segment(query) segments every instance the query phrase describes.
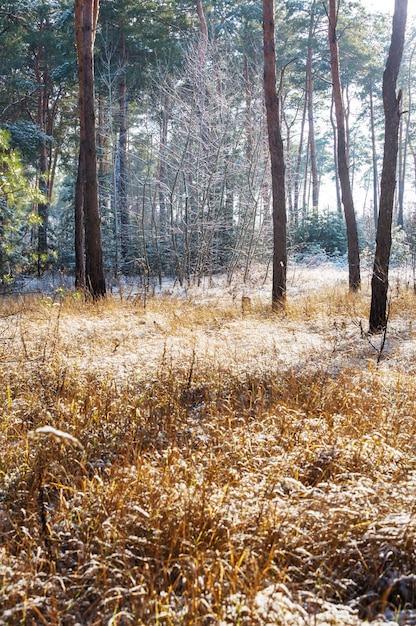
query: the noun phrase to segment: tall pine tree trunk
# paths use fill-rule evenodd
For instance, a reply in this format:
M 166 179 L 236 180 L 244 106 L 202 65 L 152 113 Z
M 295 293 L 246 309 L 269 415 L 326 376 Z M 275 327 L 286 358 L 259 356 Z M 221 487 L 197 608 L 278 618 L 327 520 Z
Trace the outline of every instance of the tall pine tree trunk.
M 292 194 L 292 182 L 293 178 L 292 169 L 291 152 L 292 138 L 291 133 L 292 121 L 288 119 L 283 110 L 283 102 L 281 99 L 280 106 L 282 124 L 284 124 L 285 136 L 286 136 L 285 147 L 287 158 L 285 163 L 286 171 L 286 196 L 288 217 L 291 223 L 294 223 L 294 214 Z
M 397 206 L 397 226 L 402 227 L 403 229 L 404 221 L 403 215 L 404 203 L 404 197 L 405 185 L 406 171 L 407 145 L 406 130 L 403 125 L 403 120 L 401 117 L 399 128 L 398 157 L 398 183 Z
M 308 119 L 309 131 L 308 137 L 310 154 L 312 182 L 312 204 L 314 212 L 317 212 L 319 203 L 319 183 L 317 161 L 316 148 L 313 99 L 314 95 L 314 80 L 312 62 L 313 64 L 312 45 L 312 39 L 315 28 L 315 21 L 314 8 L 315 4 L 313 1 L 311 9 L 308 39 L 308 44 L 306 70 L 306 80 Z
M 199 60 L 201 63 L 205 62 L 208 46 L 209 39 L 208 34 L 208 29 L 205 15 L 203 7 L 201 0 L 195 0 L 199 22 L 200 22 L 201 34 L 199 50 Z
M 276 85 L 276 63 L 275 40 L 274 11 L 274 0 L 263 0 L 263 36 L 264 58 L 264 87 L 269 147 L 271 161 L 273 222 L 273 268 L 272 291 L 272 310 L 279 310 L 284 303 L 286 298 L 287 250 L 286 232 L 287 224 L 285 190 L 285 168 L 283 142 L 281 134 L 279 110 L 279 103 Z
M 372 158 L 373 180 L 373 211 L 374 223 L 375 229 L 377 229 L 378 217 L 378 175 L 377 156 L 377 152 L 375 130 L 374 101 L 373 103 L 373 87 L 371 77 L 370 80 L 370 124 L 371 128 L 372 148 Z
M 125 66 L 127 62 L 123 25 L 121 25 L 121 29 L 119 47 L 120 57 L 123 68 L 119 83 L 119 117 L 120 121 L 119 126 L 118 159 L 118 172 L 117 183 L 118 191 L 117 196 L 119 205 L 118 210 L 120 221 L 120 232 L 121 254 L 124 273 L 127 268 L 127 263 L 130 250 L 129 233 L 129 220 L 128 203 L 127 184 L 128 180 L 127 169 L 127 113 L 128 103 L 127 84 Z
M 43 196 L 42 201 L 38 203 L 37 210 L 39 219 L 37 245 L 37 265 L 38 275 L 40 275 L 45 267 L 47 259 L 48 247 L 48 220 L 49 216 L 48 193 L 48 158 L 46 141 L 44 139 L 40 148 L 39 159 L 39 190 Z M 38 46 L 34 52 L 35 62 L 35 74 L 38 87 L 37 120 L 38 127 L 46 134 L 48 131 L 47 125 L 48 117 L 49 85 L 47 65 L 43 46 Z
M 252 88 L 249 69 L 249 63 L 247 55 L 246 53 L 244 56 L 244 76 L 245 98 L 245 120 L 246 142 L 246 156 L 248 168 L 252 167 L 252 162 L 254 151 L 253 125 L 252 120 Z
M 158 175 L 158 185 L 157 183 L 159 206 L 159 230 L 161 235 L 162 247 L 165 253 L 165 239 L 168 227 L 167 199 L 166 198 L 166 162 L 168 143 L 168 129 L 169 119 L 170 101 L 169 94 L 165 93 L 163 100 L 163 109 L 160 129 L 159 152 Z
M 360 287 L 360 264 L 358 234 L 351 186 L 348 163 L 345 121 L 345 111 L 343 101 L 340 75 L 339 54 L 336 27 L 337 23 L 337 0 L 329 0 L 329 26 L 328 30 L 331 61 L 331 70 L 337 130 L 337 156 L 338 170 L 341 188 L 341 192 L 347 231 L 349 276 L 349 286 L 351 291 L 357 291 Z
M 301 122 L 299 142 L 297 154 L 295 173 L 294 180 L 294 195 L 293 208 L 294 214 L 295 224 L 298 224 L 299 218 L 299 201 L 301 178 L 301 171 L 303 151 L 304 139 L 304 132 L 306 119 L 307 107 L 307 90 L 305 87 L 305 95 Z
M 75 0 L 75 29 L 78 60 L 79 90 L 79 109 L 82 159 L 79 161 L 83 169 L 83 190 L 85 238 L 85 279 L 86 287 L 95 300 L 105 295 L 106 291 L 102 252 L 101 229 L 99 210 L 98 193 L 96 135 L 94 95 L 94 61 L 93 56 L 95 33 L 98 19 L 99 5 L 99 0 Z
M 40 151 L 40 162 L 39 166 L 40 170 L 39 185 L 39 191 L 43 194 L 44 200 L 38 203 L 38 215 L 39 219 L 38 232 L 38 275 L 40 275 L 47 264 L 48 244 L 48 223 L 49 219 L 48 188 L 48 183 L 47 178 L 48 174 L 47 161 L 47 149 L 46 145 L 42 145 Z
M 340 218 L 342 218 L 342 208 L 341 193 L 339 175 L 338 169 L 337 146 L 337 130 L 336 123 L 334 119 L 334 100 L 332 96 L 330 114 L 330 118 L 333 136 L 333 159 L 334 163 L 335 183 L 336 190 L 337 208 L 337 212 Z
M 405 124 L 402 123 L 402 130 L 404 130 L 404 139 L 401 143 L 402 147 L 402 163 L 399 169 L 400 174 L 399 179 L 398 210 L 397 225 L 403 228 L 404 224 L 404 201 L 405 187 L 407 168 L 407 161 L 408 151 L 410 151 L 410 129 L 412 106 L 412 97 L 413 67 L 413 59 L 416 49 L 416 45 L 413 45 L 408 63 L 408 82 L 407 93 L 408 97 L 407 108 L 408 110 Z
M 85 183 L 84 178 L 85 166 L 83 162 L 82 147 L 81 144 L 79 151 L 79 155 L 77 177 L 75 191 L 75 213 L 74 217 L 75 225 L 75 238 L 74 242 L 75 246 L 75 288 L 81 290 L 85 290 L 85 265 L 84 234 L 84 187 Z
M 407 15 L 407 0 L 395 0 L 395 7 L 390 48 L 383 77 L 383 103 L 385 119 L 385 132 L 379 215 L 377 231 L 375 254 L 371 287 L 371 305 L 369 323 L 370 332 L 381 332 L 387 327 L 387 309 L 388 277 L 392 237 L 391 232 L 396 180 L 399 129 L 401 113 L 401 92 L 396 94 L 397 79 L 402 59 Z

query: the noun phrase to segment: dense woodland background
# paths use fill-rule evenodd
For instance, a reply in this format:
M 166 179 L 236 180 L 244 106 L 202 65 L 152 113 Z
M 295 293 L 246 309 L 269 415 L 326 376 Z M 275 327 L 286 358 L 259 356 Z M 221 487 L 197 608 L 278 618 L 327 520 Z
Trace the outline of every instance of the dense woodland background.
M 111 281 L 121 274 L 138 276 L 144 285 L 169 276 L 182 283 L 220 272 L 232 278 L 237 269 L 247 280 L 253 262 L 270 262 L 272 252 L 271 181 L 263 95 L 262 12 L 258 2 L 225 0 L 204 3 L 208 40 L 193 0 L 144 1 L 102 0 L 95 46 L 96 113 L 98 156 L 99 198 L 106 277 Z M 0 277 L 6 286 L 19 275 L 49 271 L 74 272 L 74 203 L 79 149 L 78 84 L 73 1 L 6 0 L 0 8 L 0 168 Z M 328 39 L 328 19 L 323 2 L 290 0 L 276 4 L 276 33 L 281 123 L 285 147 L 289 253 L 297 260 L 311 254 L 342 258 L 347 248 L 336 163 L 336 131 L 333 106 Z M 383 144 L 382 77 L 390 40 L 391 17 L 367 12 L 359 2 L 343 2 L 337 19 L 343 92 L 346 109 L 348 158 L 364 260 L 373 256 Z M 415 255 L 414 189 L 416 178 L 416 121 L 412 115 L 413 77 L 416 25 L 409 22 L 400 79 L 405 114 L 401 116 L 398 181 L 395 205 L 394 259 Z
M 79 35 L 89 34 L 89 56 L 99 0 L 5 0 L 0 6 L 0 280 L 5 291 L 0 300 L 0 625 L 171 626 L 360 626 L 416 626 L 416 381 L 415 281 L 416 271 L 416 124 L 412 110 L 416 24 L 409 22 L 397 93 L 391 56 L 400 61 L 407 0 L 395 0 L 395 19 L 366 12 L 359 2 L 276 1 L 276 60 L 266 66 L 277 77 L 285 166 L 285 195 L 290 259 L 308 264 L 292 263 L 287 278 L 287 303 L 270 316 L 269 291 L 275 269 L 269 143 L 262 17 L 274 2 L 236 2 L 102 0 L 95 41 L 95 118 L 98 159 L 85 159 L 86 107 L 79 94 L 87 83 Z M 337 133 L 328 40 L 339 45 L 342 90 L 346 106 L 347 173 L 351 180 L 359 229 L 363 280 L 353 290 L 337 171 Z M 91 299 L 74 289 L 79 259 L 77 233 L 88 234 L 87 183 L 98 179 L 98 206 L 94 206 L 104 255 L 104 290 L 117 286 L 121 297 L 105 298 L 90 288 Z M 382 73 L 389 78 L 390 118 L 400 122 L 396 188 L 394 159 L 383 159 L 386 109 L 382 104 Z M 390 250 L 388 237 L 378 237 L 387 203 L 381 189 L 395 190 L 391 279 L 374 249 L 378 215 L 377 246 Z M 366 330 L 371 281 L 371 299 L 375 280 L 390 290 L 386 317 Z M 41 293 L 21 293 L 21 279 L 41 276 Z M 77 16 L 88 6 L 93 27 L 80 30 Z M 43 289 L 57 277 L 67 279 L 72 289 Z M 167 277 L 169 285 L 158 298 L 147 294 Z M 335 36 L 327 20 L 339 4 Z M 340 262 L 315 265 L 311 260 Z

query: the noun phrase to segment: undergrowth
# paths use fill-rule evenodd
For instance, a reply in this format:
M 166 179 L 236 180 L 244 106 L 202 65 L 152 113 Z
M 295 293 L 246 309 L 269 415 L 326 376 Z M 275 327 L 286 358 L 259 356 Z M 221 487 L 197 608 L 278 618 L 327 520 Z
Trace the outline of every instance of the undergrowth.
M 149 301 L 146 312 L 135 303 L 108 301 L 96 307 L 69 298 L 56 302 L 42 298 L 3 303 L 0 382 L 0 569 L 1 575 L 0 624 L 356 624 L 384 613 L 406 624 L 416 604 L 415 595 L 416 382 L 408 369 L 378 367 L 371 347 L 361 335 L 355 319 L 366 309 L 366 295 L 353 297 L 340 293 L 310 296 L 271 323 L 289 335 L 314 320 L 313 332 L 321 334 L 329 348 L 323 359 L 320 348 L 305 361 L 290 362 L 290 346 L 278 362 L 276 345 L 267 356 L 255 330 L 270 322 L 260 301 L 243 314 L 238 303 L 199 304 L 164 299 Z M 253 331 L 251 351 L 259 358 L 248 367 L 220 354 L 204 359 L 206 347 L 194 333 L 197 325 L 206 337 L 235 335 L 246 323 Z M 140 343 L 151 364 L 147 370 L 127 365 L 127 375 L 120 376 L 117 367 L 103 368 L 106 354 L 119 356 L 121 366 Z M 82 362 L 85 354 L 99 345 L 94 369 Z M 178 354 L 167 341 L 176 335 L 188 349 Z M 327 612 L 333 607 L 349 607 L 345 618 Z M 84 344 L 78 353 L 70 338 L 78 333 Z M 127 344 L 133 323 L 143 333 Z

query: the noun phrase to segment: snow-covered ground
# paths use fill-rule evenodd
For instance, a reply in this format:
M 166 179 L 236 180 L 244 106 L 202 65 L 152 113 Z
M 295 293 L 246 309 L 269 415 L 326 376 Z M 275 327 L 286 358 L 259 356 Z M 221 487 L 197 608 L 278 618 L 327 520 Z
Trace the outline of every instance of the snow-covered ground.
M 264 282 L 264 268 L 260 268 L 246 285 L 237 281 L 228 286 L 222 276 L 200 285 L 183 288 L 167 283 L 161 293 L 143 295 L 134 283 L 124 283 L 121 292 L 114 291 L 114 299 L 87 306 L 58 287 L 52 295 L 39 296 L 37 301 L 16 299 L 14 314 L 0 312 L 0 354 L 4 368 L 40 371 L 52 362 L 64 373 L 68 369 L 97 381 L 101 377 L 123 384 L 132 380 L 150 383 L 170 371 L 183 371 L 190 382 L 199 373 L 220 375 L 222 370 L 241 380 L 286 372 L 305 377 L 309 372 L 322 371 L 336 384 L 338 372 L 348 370 L 365 382 L 377 381 L 389 396 L 404 425 L 414 416 L 401 414 L 400 388 L 416 374 L 416 338 L 412 308 L 413 276 L 411 270 L 399 269 L 391 271 L 391 316 L 386 337 L 369 337 L 366 331 L 370 294 L 370 277 L 364 272 L 362 291 L 358 296 L 349 295 L 347 269 L 330 265 L 291 266 L 288 271 L 287 311 L 274 315 L 270 311 L 270 277 Z M 412 541 L 416 530 L 412 501 L 416 492 L 416 458 L 405 457 L 400 447 L 389 446 L 388 434 L 373 432 L 350 441 L 345 434 L 337 436 L 337 429 L 346 417 L 330 414 L 335 423 L 329 427 L 319 415 L 308 416 L 310 432 L 324 427 L 331 431 L 331 449 L 326 449 L 318 434 L 312 444 L 305 440 L 305 450 L 288 453 L 277 439 L 272 453 L 266 445 L 267 429 L 247 427 L 245 442 L 258 452 L 255 469 L 242 459 L 235 486 L 230 478 L 227 490 L 229 510 L 222 512 L 225 491 L 207 495 L 212 512 L 218 510 L 218 518 L 237 516 L 255 519 L 269 512 L 281 524 L 280 510 L 288 511 L 285 522 L 297 533 L 309 526 L 317 536 L 298 546 L 300 559 L 314 561 L 315 555 L 307 551 L 314 542 L 325 549 L 325 537 L 315 539 L 326 526 L 328 514 L 349 534 L 345 542 L 352 555 L 362 555 L 370 544 L 381 551 L 373 558 L 388 559 L 389 546 Z M 303 591 L 297 595 L 289 585 L 270 584 L 256 593 L 247 605 L 247 597 L 235 593 L 225 600 L 224 616 L 217 626 L 254 623 L 260 626 L 360 626 L 367 623 L 358 616 L 358 606 L 325 602 L 314 592 Z M 416 625 L 414 574 L 391 569 L 391 579 L 383 582 L 386 590 L 397 586 L 409 603 L 398 610 L 386 603 L 383 613 L 372 625 Z M 302 472 L 308 456 L 321 460 L 331 453 L 344 477 L 318 486 L 285 475 L 285 464 Z M 195 412 L 188 425 L 195 445 L 207 446 L 211 430 Z M 278 475 L 280 482 L 266 504 L 258 502 L 258 494 L 266 491 Z M 377 469 L 380 463 L 403 469 L 399 480 Z M 230 451 L 241 445 L 237 428 L 229 431 Z M 367 463 L 378 486 L 360 470 Z M 201 451 L 201 481 L 206 470 Z M 357 420 L 364 418 L 357 400 Z M 186 497 L 191 498 L 190 487 L 184 486 Z M 175 607 L 171 624 L 181 611 Z M 229 527 L 238 526 L 234 519 L 228 519 Z M 349 472 L 354 463 L 358 467 L 356 474 Z M 18 411 L 19 397 L 13 400 Z
M 144 299 L 130 284 L 130 293 L 126 287 L 123 295 L 126 306 L 111 309 L 111 304 L 99 304 L 82 314 L 60 313 L 60 296 L 44 297 L 45 313 L 44 319 L 22 315 L 19 326 L 7 316 L 0 320 L 0 336 L 6 353 L 11 340 L 39 354 L 39 346 L 49 353 L 58 347 L 63 363 L 75 363 L 80 370 L 89 371 L 98 369 L 114 373 L 123 380 L 132 370 L 146 378 L 151 377 L 168 361 L 186 366 L 192 361 L 206 368 L 216 368 L 227 363 L 236 373 L 274 368 L 307 368 L 311 364 L 326 363 L 328 368 L 336 370 L 347 365 L 361 367 L 376 357 L 383 338 L 366 336 L 368 310 L 361 303 L 370 303 L 368 274 L 364 275 L 360 307 L 356 306 L 353 296 L 348 302 L 348 276 L 347 269 L 329 265 L 314 267 L 289 267 L 287 301 L 289 310 L 287 315 L 271 315 L 270 310 L 270 283 L 263 284 L 263 275 L 259 273 L 250 283 L 227 286 L 224 278 L 220 277 L 204 285 L 184 288 L 168 285 L 162 293 L 169 298 L 160 305 L 160 295 Z M 395 372 L 413 373 L 416 369 L 416 331 L 413 320 L 392 317 L 383 351 L 382 367 L 393 368 Z M 391 274 L 391 294 L 393 310 L 408 285 L 413 285 L 410 272 L 398 269 Z M 249 308 L 242 313 L 242 295 L 250 298 Z M 338 300 L 347 300 L 341 310 Z M 207 308 L 213 311 L 211 317 L 207 316 Z

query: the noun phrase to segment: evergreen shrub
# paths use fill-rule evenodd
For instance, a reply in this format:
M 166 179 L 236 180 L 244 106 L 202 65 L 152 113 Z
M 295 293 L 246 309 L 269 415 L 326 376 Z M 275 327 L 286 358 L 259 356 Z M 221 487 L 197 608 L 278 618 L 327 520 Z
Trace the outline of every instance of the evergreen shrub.
M 333 212 L 328 212 L 324 214 L 319 214 L 315 213 L 307 216 L 302 222 L 289 228 L 289 243 L 290 247 L 293 251 L 295 257 L 301 258 L 311 254 L 315 255 L 319 252 L 323 252 L 330 257 L 338 257 L 347 254 L 347 239 L 345 222 L 343 217 Z

